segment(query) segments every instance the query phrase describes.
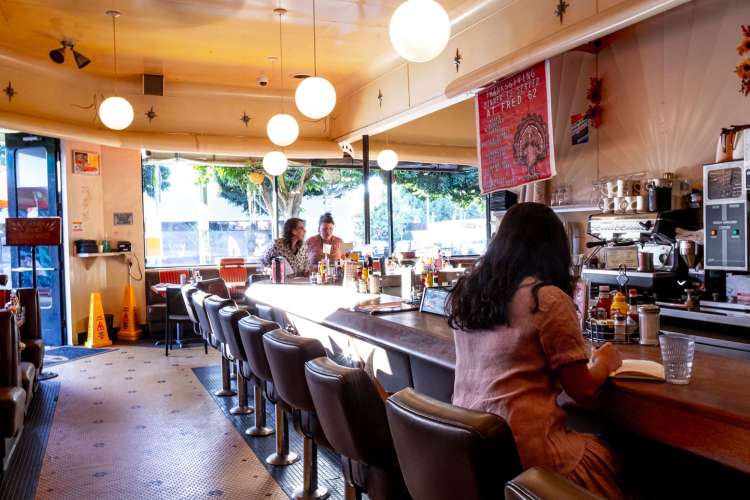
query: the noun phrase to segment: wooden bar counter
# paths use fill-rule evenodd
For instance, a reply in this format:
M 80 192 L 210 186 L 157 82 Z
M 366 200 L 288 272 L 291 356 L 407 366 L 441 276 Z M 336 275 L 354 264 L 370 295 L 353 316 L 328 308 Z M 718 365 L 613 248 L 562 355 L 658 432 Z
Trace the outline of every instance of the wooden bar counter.
M 614 380 L 609 381 L 600 398 L 599 411 L 610 421 L 621 428 L 716 461 L 750 475 L 750 362 L 697 350 L 695 354 L 692 378 L 689 385 L 675 385 L 657 382 Z M 450 396 L 455 358 L 453 334 L 443 317 L 414 311 L 379 315 L 371 315 L 350 310 L 355 304 L 376 301 L 390 302 L 398 299 L 394 297 L 356 294 L 339 286 L 321 286 L 297 284 L 280 285 L 257 283 L 247 289 L 249 299 L 286 311 L 294 319 L 312 323 L 374 345 L 408 359 L 411 380 L 409 384 L 422 391 L 420 386 L 433 387 L 432 394 L 447 400 Z M 661 361 L 658 347 L 631 345 L 617 345 L 624 358 Z M 443 387 L 434 390 L 435 382 Z

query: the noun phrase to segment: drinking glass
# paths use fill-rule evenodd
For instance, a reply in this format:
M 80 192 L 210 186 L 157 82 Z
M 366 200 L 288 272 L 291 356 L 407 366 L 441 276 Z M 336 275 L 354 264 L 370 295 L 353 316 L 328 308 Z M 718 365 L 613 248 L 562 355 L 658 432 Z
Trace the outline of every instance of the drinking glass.
M 695 340 L 693 336 L 675 333 L 662 333 L 659 337 L 660 348 L 665 372 L 665 376 L 666 382 L 674 384 L 688 384 L 691 377 L 695 347 Z

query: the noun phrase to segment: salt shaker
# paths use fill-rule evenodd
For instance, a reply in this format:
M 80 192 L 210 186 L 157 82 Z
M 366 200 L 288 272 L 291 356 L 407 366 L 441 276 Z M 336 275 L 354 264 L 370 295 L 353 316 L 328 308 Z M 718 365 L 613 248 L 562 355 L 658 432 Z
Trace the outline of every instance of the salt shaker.
M 645 304 L 638 307 L 640 340 L 640 344 L 645 345 L 658 345 L 658 335 L 660 326 L 659 315 L 660 308 L 658 306 L 651 304 Z

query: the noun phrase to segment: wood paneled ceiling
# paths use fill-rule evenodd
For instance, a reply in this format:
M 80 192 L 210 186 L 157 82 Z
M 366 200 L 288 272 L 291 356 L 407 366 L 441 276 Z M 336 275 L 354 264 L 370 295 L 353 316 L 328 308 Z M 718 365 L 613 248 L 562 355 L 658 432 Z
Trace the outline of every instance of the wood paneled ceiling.
M 30 58 L 47 60 L 50 49 L 58 48 L 62 39 L 74 40 L 77 50 L 93 60 L 83 71 L 105 76 L 113 75 L 111 19 L 103 13 L 110 8 L 120 10 L 123 14 L 117 21 L 118 69 L 121 76 L 130 77 L 143 73 L 164 74 L 167 81 L 197 82 L 255 86 L 258 75 L 265 73 L 271 77 L 269 88 L 280 88 L 278 62 L 274 74 L 268 56 L 279 56 L 278 18 L 272 10 L 279 5 L 289 10 L 284 20 L 284 88 L 293 89 L 298 82 L 288 75 L 313 72 L 312 0 L 82 0 L 0 0 L 0 45 Z M 399 60 L 392 48 L 388 36 L 388 21 L 401 0 L 317 0 L 318 73 L 330 79 L 339 89 L 340 94 L 363 83 Z M 484 9 L 512 2 L 508 0 L 439 0 L 455 22 L 454 31 L 469 23 Z M 68 52 L 65 64 L 72 64 Z

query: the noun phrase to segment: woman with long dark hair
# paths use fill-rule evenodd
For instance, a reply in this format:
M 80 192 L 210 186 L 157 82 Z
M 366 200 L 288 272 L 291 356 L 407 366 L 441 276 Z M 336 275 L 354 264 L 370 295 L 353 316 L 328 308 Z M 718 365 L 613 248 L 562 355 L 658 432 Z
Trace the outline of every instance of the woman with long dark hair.
M 290 218 L 285 221 L 282 233 L 282 237 L 275 240 L 271 246 L 266 250 L 262 258 L 262 262 L 265 266 L 269 266 L 275 257 L 283 257 L 291 266 L 295 273 L 305 273 L 308 267 L 307 254 L 307 249 L 305 243 L 305 221 L 299 218 Z
M 474 270 L 458 282 L 449 299 L 449 322 L 455 333 L 456 363 L 453 403 L 459 406 L 494 413 L 506 419 L 513 433 L 524 468 L 542 466 L 553 470 L 605 498 L 622 498 L 622 493 L 617 484 L 620 473 L 619 460 L 603 441 L 594 436 L 576 433 L 566 428 L 566 412 L 556 404 L 562 387 L 575 401 L 588 402 L 594 398 L 610 373 L 621 365 L 620 353 L 609 343 L 593 352 L 589 362 L 572 298 L 571 260 L 567 237 L 561 222 L 550 208 L 534 202 L 514 205 L 504 216 L 498 232 Z

